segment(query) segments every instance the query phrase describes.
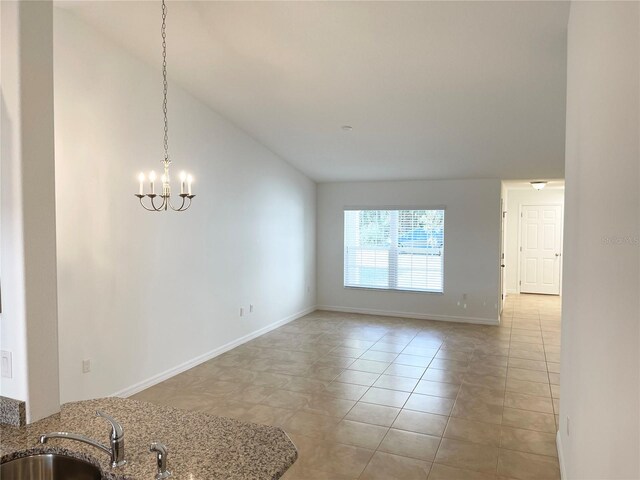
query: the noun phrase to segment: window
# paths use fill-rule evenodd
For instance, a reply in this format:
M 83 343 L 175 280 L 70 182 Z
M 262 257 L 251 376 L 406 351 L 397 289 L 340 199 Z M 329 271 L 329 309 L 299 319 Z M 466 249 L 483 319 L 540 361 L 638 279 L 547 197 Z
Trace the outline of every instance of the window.
M 362 210 L 344 210 L 344 287 L 351 287 L 443 293 L 444 229 L 444 210 Z

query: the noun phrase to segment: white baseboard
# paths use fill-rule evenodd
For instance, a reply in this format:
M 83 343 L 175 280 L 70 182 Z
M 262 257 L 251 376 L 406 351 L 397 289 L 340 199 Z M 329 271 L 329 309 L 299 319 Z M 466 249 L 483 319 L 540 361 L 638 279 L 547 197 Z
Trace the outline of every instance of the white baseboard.
M 357 308 L 333 306 L 319 305 L 316 310 L 321 310 L 339 312 L 365 314 L 383 316 L 408 318 L 417 319 L 442 321 L 490 325 L 499 325 L 499 318 L 468 317 L 443 315 L 426 314 L 410 312 L 400 312 L 392 311 Z
M 556 446 L 557 450 L 560 473 L 561 480 L 566 480 L 567 478 L 564 459 L 560 431 L 558 431 L 556 435 Z
M 518 294 L 518 290 L 516 289 L 507 289 L 507 294 Z
M 219 347 L 204 354 L 200 355 L 177 366 L 160 373 L 112 394 L 109 396 L 116 397 L 128 397 L 181 373 L 224 353 L 251 340 L 316 310 L 315 305 L 284 318 Z

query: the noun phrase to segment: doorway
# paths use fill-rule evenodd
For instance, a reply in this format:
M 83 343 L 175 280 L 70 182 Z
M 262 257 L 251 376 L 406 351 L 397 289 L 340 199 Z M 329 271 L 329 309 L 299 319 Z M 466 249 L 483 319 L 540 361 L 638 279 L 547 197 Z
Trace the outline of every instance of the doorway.
M 562 205 L 556 204 L 548 205 L 522 205 L 520 215 L 520 234 L 519 289 L 521 293 L 560 295 L 562 255 Z

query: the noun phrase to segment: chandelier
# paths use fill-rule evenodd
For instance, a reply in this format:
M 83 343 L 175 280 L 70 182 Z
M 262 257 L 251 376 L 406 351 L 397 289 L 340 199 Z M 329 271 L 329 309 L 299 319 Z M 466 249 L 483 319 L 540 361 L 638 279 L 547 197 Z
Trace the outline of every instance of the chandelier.
M 190 207 L 193 197 L 192 190 L 193 176 L 183 171 L 180 174 L 180 180 L 181 186 L 179 196 L 181 200 L 174 205 L 171 199 L 171 189 L 169 168 L 171 163 L 168 151 L 168 129 L 167 106 L 167 96 L 168 84 L 167 79 L 166 46 L 166 10 L 165 0 L 162 0 L 162 25 L 161 29 L 162 43 L 162 48 L 163 104 L 164 126 L 164 160 L 162 160 L 163 168 L 164 172 L 161 177 L 161 194 L 156 194 L 155 190 L 156 174 L 153 170 L 148 175 L 149 192 L 145 194 L 145 175 L 141 172 L 138 177 L 139 183 L 139 193 L 135 194 L 139 199 L 141 205 L 148 211 L 166 211 L 169 209 L 176 211 L 182 211 L 186 210 Z

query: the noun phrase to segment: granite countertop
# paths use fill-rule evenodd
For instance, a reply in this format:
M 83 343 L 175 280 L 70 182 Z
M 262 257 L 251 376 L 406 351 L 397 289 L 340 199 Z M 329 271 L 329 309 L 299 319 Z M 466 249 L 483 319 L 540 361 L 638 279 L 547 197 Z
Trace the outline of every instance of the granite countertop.
M 245 480 L 278 479 L 297 459 L 297 450 L 283 430 L 276 427 L 253 424 L 231 419 L 132 400 L 116 398 L 106 398 L 65 404 L 59 413 L 24 427 L 0 426 L 0 453 L 2 462 L 33 452 L 59 452 L 86 459 L 101 466 L 104 480 L 153 480 L 157 471 L 155 455 L 149 452 L 149 445 L 155 441 L 163 442 L 168 448 L 168 469 L 173 473 L 170 478 L 192 480 Z M 124 428 L 126 465 L 113 469 L 109 466 L 109 455 L 84 443 L 63 439 L 52 439 L 45 445 L 39 445 L 39 434 L 60 431 L 82 434 L 107 445 L 111 428 L 103 418 L 96 417 L 95 410 L 102 410 L 116 419 Z

